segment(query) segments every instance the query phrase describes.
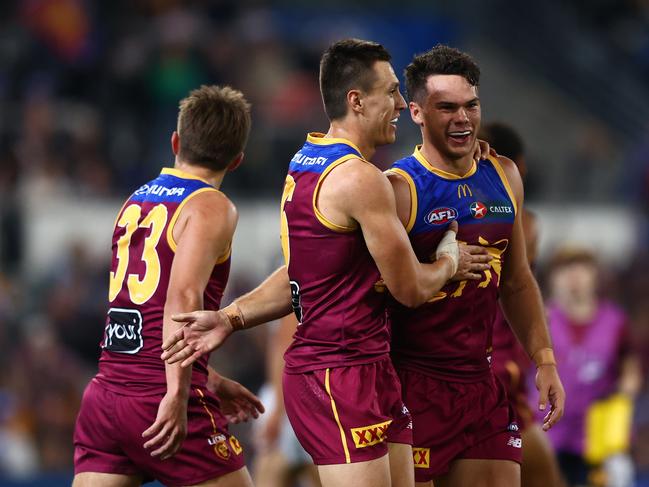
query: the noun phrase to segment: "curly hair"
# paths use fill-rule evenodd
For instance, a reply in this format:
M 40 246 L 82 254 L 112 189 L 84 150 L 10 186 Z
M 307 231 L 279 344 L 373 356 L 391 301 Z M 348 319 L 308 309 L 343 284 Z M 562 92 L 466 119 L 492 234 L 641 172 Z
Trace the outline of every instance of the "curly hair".
M 438 44 L 428 51 L 415 56 L 404 72 L 407 94 L 410 101 L 420 102 L 425 91 L 427 79 L 431 75 L 459 75 L 463 77 L 473 86 L 478 86 L 480 77 L 480 69 L 471 56 L 459 50 L 446 45 Z

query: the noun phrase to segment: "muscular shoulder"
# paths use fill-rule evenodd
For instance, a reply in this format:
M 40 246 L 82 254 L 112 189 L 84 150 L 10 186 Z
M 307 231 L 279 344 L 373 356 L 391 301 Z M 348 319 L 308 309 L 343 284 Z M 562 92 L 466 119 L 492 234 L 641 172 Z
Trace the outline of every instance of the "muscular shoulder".
M 207 191 L 197 195 L 188 201 L 183 210 L 185 216 L 198 216 L 202 221 L 209 222 L 217 220 L 222 223 L 235 223 L 238 217 L 238 213 L 236 207 L 229 198 L 219 191 Z
M 234 204 L 222 193 L 218 191 L 205 191 L 191 198 L 184 206 L 181 211 L 174 229 L 174 235 L 179 239 L 184 230 L 190 227 L 206 235 L 217 235 L 221 237 L 233 234 L 238 220 L 238 213 Z
M 338 175 L 331 182 L 335 183 L 338 196 L 343 199 L 348 200 L 352 203 L 369 201 L 386 193 L 386 191 L 391 193 L 390 184 L 385 174 L 372 164 L 366 161 L 359 159 L 351 159 L 340 167 L 348 166 L 343 171 L 339 171 Z M 331 175 L 335 175 L 335 170 Z
M 523 193 L 523 186 L 521 176 L 515 163 L 510 159 L 504 156 L 498 156 L 497 159 L 501 166 L 510 185 L 519 206 L 522 205 L 524 196 Z
M 388 204 L 394 207 L 394 196 L 388 179 L 377 167 L 370 163 L 361 159 L 351 159 L 333 170 L 323 182 L 321 190 L 321 199 L 324 203 L 323 206 L 329 206 L 341 217 L 359 221 L 360 214 L 372 210 L 379 210 Z

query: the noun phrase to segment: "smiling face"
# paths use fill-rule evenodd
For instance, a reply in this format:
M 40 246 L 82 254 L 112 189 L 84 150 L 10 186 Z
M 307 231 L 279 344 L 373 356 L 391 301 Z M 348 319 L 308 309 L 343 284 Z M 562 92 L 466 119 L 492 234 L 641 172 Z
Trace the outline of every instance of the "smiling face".
M 391 144 L 396 140 L 396 124 L 402 110 L 406 109 L 406 103 L 399 90 L 399 82 L 390 63 L 385 61 L 378 61 L 373 64 L 374 81 L 370 89 L 361 94 L 360 101 L 362 109 L 362 118 L 365 135 L 373 141 L 375 146 Z
M 426 82 L 426 91 L 421 98 L 420 103 L 413 101 L 409 104 L 412 120 L 422 127 L 422 133 L 425 141 L 433 145 L 442 156 L 453 161 L 472 156 L 481 119 L 481 108 L 476 86 L 470 84 L 462 75 L 430 75 Z

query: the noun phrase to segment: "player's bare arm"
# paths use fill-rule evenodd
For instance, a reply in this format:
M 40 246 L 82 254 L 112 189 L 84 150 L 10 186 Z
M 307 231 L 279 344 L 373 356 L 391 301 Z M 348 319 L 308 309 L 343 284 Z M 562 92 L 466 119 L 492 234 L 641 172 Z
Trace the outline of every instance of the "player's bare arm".
M 546 431 L 562 417 L 565 401 L 565 393 L 558 374 L 552 349 L 540 292 L 527 260 L 525 238 L 522 221 L 524 196 L 522 181 L 516 167 L 512 161 L 503 157 L 499 158 L 515 196 L 518 209 L 507 251 L 507 258 L 503 267 L 500 289 L 501 304 L 509 323 L 523 346 L 537 367 L 536 386 L 539 391 L 539 409 L 544 411 L 549 400 L 550 409 L 543 422 L 543 427 Z
M 478 280 L 483 278 L 482 272 L 489 268 L 488 264 L 490 257 L 485 247 L 465 244 L 459 244 L 458 249 L 458 265 L 457 272 L 453 275 L 452 280 L 456 281 L 467 280 Z M 412 199 L 410 187 L 405 179 L 399 173 L 388 171 L 386 174 L 392 186 L 394 192 L 398 217 L 402 224 L 407 230 L 410 222 Z M 479 148 L 476 154 L 480 154 L 480 145 Z
M 165 338 L 162 346 L 163 350 L 161 358 L 169 364 L 181 363 L 181 367 L 187 367 L 203 355 L 209 353 L 219 347 L 232 332 L 238 329 L 250 328 L 284 316 L 292 311 L 290 284 L 286 266 L 282 266 L 251 292 L 235 300 L 232 304 L 218 311 L 197 311 L 173 314 L 172 320 L 186 325 Z
M 386 285 L 394 297 L 404 305 L 412 307 L 421 305 L 433 296 L 448 280 L 455 273 L 457 262 L 457 255 L 450 255 L 431 264 L 423 264 L 419 263 L 410 244 L 404 227 L 397 216 L 394 194 L 385 175 L 374 166 L 360 159 L 353 159 L 343 164 L 344 170 L 336 168 L 327 177 L 322 184 L 317 204 L 320 211 L 331 221 L 337 224 L 350 227 L 360 225 L 368 249 L 376 263 Z M 453 244 L 449 250 L 453 250 Z
M 203 308 L 203 294 L 215 263 L 228 253 L 236 225 L 237 215 L 235 207 L 222 193 L 210 191 L 198 195 L 190 200 L 183 209 L 173 229 L 173 236 L 177 246 L 172 266 L 163 317 L 163 340 L 179 329 L 180 324 L 171 319 L 171 315 Z M 168 458 L 178 451 L 186 434 L 187 424 L 187 406 L 192 369 L 166 363 L 165 368 L 167 391 L 160 404 L 155 422 L 142 434 L 145 439 L 144 447 L 151 450 L 151 456 L 158 456 L 162 459 Z

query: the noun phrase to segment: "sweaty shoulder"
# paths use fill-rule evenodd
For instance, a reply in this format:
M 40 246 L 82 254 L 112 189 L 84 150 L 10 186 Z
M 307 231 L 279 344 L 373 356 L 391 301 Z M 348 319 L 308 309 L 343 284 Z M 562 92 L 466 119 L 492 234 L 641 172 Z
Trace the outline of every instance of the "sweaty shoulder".
M 521 207 L 523 202 L 523 185 L 521 177 L 516 164 L 510 159 L 504 156 L 499 156 L 496 158 L 501 168 L 502 168 L 514 194 L 518 206 Z
M 214 190 L 212 191 L 205 191 L 198 194 L 189 199 L 182 209 L 173 230 L 175 240 L 179 241 L 185 228 L 189 225 L 205 229 L 209 233 L 213 232 L 223 234 L 233 234 L 238 220 L 238 213 L 236 207 L 224 194 L 219 191 Z
M 338 221 L 347 220 L 346 224 L 352 227 L 353 220 L 357 220 L 358 209 L 365 209 L 375 204 L 383 206 L 386 197 L 391 198 L 392 205 L 394 205 L 394 196 L 387 177 L 375 166 L 369 162 L 359 158 L 353 158 L 335 168 L 325 179 L 321 188 L 318 204 L 320 211 L 327 211 L 336 216 Z

